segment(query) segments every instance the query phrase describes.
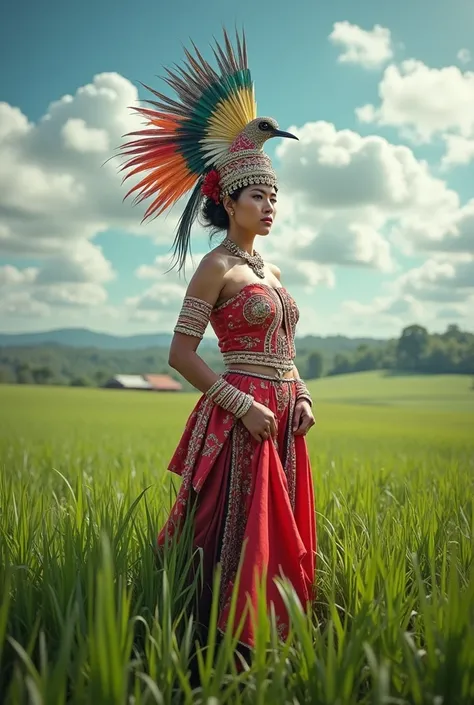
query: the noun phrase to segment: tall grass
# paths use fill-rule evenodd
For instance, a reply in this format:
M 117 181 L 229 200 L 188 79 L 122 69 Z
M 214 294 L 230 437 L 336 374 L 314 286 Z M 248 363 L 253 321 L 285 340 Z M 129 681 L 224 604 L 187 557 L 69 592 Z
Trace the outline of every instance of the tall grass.
M 190 401 L 163 398 L 152 425 L 149 398 L 130 397 L 130 408 L 109 408 L 110 394 L 102 406 L 91 392 L 76 406 L 58 396 L 47 414 L 25 412 L 22 426 L 14 413 L 5 414 L 4 434 L 0 442 L 0 699 L 6 705 L 95 705 L 200 703 L 285 704 L 407 704 L 454 705 L 474 702 L 474 442 L 452 414 L 418 425 L 418 434 L 412 432 L 417 415 L 402 410 L 395 426 L 389 410 L 360 409 L 353 419 L 344 407 L 321 408 L 319 431 L 308 437 L 314 471 L 318 529 L 317 598 L 310 613 L 303 610 L 288 584 L 278 582 L 292 619 L 288 640 L 281 642 L 262 593 L 258 613 L 257 643 L 252 659 L 243 658 L 233 632 L 217 633 L 215 614 L 206 643 L 196 643 L 197 633 L 191 615 L 193 588 L 185 581 L 193 556 L 189 524 L 183 540 L 158 554 L 154 549 L 156 533 L 165 519 L 175 491 L 171 476 L 163 471 L 185 419 Z M 36 390 L 30 390 L 33 407 Z

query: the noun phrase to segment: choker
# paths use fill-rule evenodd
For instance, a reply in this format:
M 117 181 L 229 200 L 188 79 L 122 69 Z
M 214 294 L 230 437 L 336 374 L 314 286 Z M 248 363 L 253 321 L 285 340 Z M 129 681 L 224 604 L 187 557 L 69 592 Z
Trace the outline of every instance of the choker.
M 221 244 L 232 254 L 245 260 L 249 266 L 259 278 L 263 279 L 265 277 L 264 270 L 264 263 L 261 255 L 254 250 L 254 254 L 252 255 L 243 250 L 234 242 L 227 237 L 226 237 Z

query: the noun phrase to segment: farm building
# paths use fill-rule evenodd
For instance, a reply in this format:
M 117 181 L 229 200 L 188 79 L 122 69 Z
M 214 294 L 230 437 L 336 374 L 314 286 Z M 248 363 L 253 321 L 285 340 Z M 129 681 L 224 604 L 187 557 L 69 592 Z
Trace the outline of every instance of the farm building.
M 103 386 L 104 388 L 113 389 L 153 391 L 181 391 L 182 385 L 168 375 L 155 375 L 157 374 L 142 375 L 118 374 L 106 381 Z
M 181 383 L 175 380 L 171 376 L 164 374 L 148 374 L 143 376 L 146 381 L 147 380 L 155 391 L 181 391 L 182 387 Z

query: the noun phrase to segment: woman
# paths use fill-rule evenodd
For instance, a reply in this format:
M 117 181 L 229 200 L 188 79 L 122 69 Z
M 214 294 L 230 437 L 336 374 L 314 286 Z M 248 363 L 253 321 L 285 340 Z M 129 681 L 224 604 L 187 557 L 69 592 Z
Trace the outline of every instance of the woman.
M 139 200 L 155 196 L 144 217 L 163 211 L 195 185 L 180 221 L 174 245 L 181 269 L 189 250 L 191 224 L 200 213 L 206 226 L 227 232 L 223 242 L 203 258 L 189 284 L 175 329 L 168 363 L 202 392 L 168 468 L 182 477 L 181 487 L 169 518 L 158 537 L 159 546 L 177 533 L 190 507 L 194 508 L 194 544 L 203 550 L 204 587 L 199 606 L 199 621 L 207 623 L 215 565 L 221 564 L 218 626 L 223 632 L 227 626 L 231 598 L 240 563 L 235 623 L 244 622 L 238 641 L 250 647 L 254 645 L 254 620 L 259 582 L 264 581 L 268 607 L 273 606 L 281 638 L 288 633 L 288 617 L 274 578 L 283 577 L 291 582 L 303 606 L 312 598 L 316 542 L 312 478 L 305 436 L 314 422 L 311 397 L 295 366 L 294 336 L 299 314 L 295 301 L 281 283 L 279 269 L 264 262 L 254 247 L 255 237 L 269 235 L 276 212 L 277 178 L 263 145 L 271 137 L 295 138 L 279 129 L 273 118 L 257 118 L 244 42 L 237 37 L 238 51 L 236 56 L 226 35 L 225 50 L 217 46 L 216 55 L 221 73 L 220 77 L 198 53 L 196 59 L 187 54 L 190 66 L 167 80 L 177 91 L 181 104 L 157 93 L 156 110 L 138 110 L 149 120 L 148 128 L 133 135 L 139 137 L 123 147 L 133 174 L 146 170 L 151 172 L 128 192 L 140 191 Z M 226 367 L 225 375 L 216 375 L 198 355 L 197 350 L 209 322 L 215 331 Z

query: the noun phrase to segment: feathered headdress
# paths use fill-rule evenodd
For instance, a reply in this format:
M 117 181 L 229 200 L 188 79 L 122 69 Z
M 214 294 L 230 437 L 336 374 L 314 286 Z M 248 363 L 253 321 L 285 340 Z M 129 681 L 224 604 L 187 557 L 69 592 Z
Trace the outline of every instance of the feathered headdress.
M 177 67 L 174 71 L 167 69 L 166 83 L 177 93 L 178 100 L 174 100 L 144 85 L 158 100 L 145 101 L 153 108 L 134 108 L 146 121 L 146 128 L 126 135 L 135 138 L 120 147 L 127 160 L 121 168 L 130 170 L 123 180 L 147 172 L 128 192 L 125 197 L 135 193 L 135 203 L 153 198 L 146 211 L 143 220 L 160 215 L 192 189 L 189 200 L 179 221 L 173 247 L 181 270 L 189 248 L 191 226 L 197 216 L 203 195 L 212 198 L 217 202 L 240 187 L 255 183 L 276 185 L 276 176 L 269 157 L 263 152 L 263 145 L 270 138 L 278 136 L 296 138 L 288 132 L 281 131 L 273 118 L 257 118 L 254 88 L 247 62 L 245 35 L 236 34 L 237 50 L 233 49 L 227 34 L 224 30 L 224 48 L 217 43 L 213 51 L 217 62 L 218 72 L 204 59 L 193 43 L 195 56 L 185 49 L 187 62 L 183 68 Z

